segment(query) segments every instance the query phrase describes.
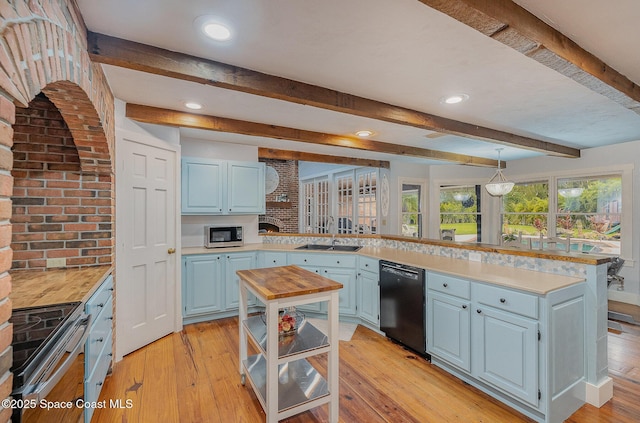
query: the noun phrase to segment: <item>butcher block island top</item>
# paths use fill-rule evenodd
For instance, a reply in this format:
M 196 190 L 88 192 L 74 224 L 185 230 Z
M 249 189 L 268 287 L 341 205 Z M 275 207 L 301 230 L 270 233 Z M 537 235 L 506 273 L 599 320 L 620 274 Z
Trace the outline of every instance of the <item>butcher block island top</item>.
M 267 300 L 271 300 L 336 290 L 343 288 L 342 284 L 305 270 L 295 265 L 277 267 L 245 270 L 237 271 L 238 276 L 251 286 L 260 296 Z
M 93 266 L 93 267 L 39 271 L 23 270 L 11 272 L 12 284 L 11 300 L 13 308 L 31 307 L 78 301 L 86 301 L 100 285 L 111 272 L 112 266 Z

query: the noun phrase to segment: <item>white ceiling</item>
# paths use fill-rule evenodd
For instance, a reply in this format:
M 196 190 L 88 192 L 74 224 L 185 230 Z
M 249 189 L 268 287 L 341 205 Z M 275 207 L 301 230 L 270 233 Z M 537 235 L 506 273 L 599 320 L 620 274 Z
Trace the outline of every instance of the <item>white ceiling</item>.
M 77 0 L 89 30 L 316 85 L 452 119 L 582 149 L 640 139 L 640 115 L 633 112 L 471 28 L 414 0 L 134 0 Z M 496 159 L 496 145 L 454 136 L 426 139 L 429 131 L 345 114 L 109 66 L 102 65 L 116 97 L 128 102 L 185 111 L 184 100 L 198 101 L 206 105 L 200 113 L 341 135 L 353 135 L 358 129 L 373 129 L 375 140 Z M 640 56 L 637 43 L 640 38 L 640 3 L 636 0 L 605 2 L 595 0 L 515 0 L 519 4 L 640 85 Z M 197 130 L 182 130 L 185 136 L 287 149 L 390 160 L 407 158 L 301 143 Z M 200 36 L 193 22 L 200 15 L 215 15 L 227 22 L 234 34 L 230 42 L 215 42 Z M 524 149 L 506 147 L 501 156 L 509 160 L 541 155 Z M 467 93 L 471 99 L 459 105 L 442 105 L 441 97 L 457 92 Z

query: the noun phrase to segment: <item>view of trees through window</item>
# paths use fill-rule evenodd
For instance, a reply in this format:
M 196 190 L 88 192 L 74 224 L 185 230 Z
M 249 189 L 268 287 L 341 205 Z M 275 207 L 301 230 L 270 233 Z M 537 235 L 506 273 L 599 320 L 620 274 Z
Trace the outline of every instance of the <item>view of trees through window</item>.
M 556 184 L 557 188 L 553 199 L 556 204 L 555 210 L 549 208 L 549 186 L 547 182 L 536 182 L 517 184 L 511 192 L 503 197 L 503 239 L 509 240 L 515 239 L 519 236 L 532 237 L 533 247 L 541 236 L 556 236 L 571 239 L 571 251 L 620 254 L 621 215 L 622 211 L 622 179 L 620 175 L 557 179 Z
M 480 185 L 471 185 L 469 186 L 443 186 L 440 190 L 440 229 L 455 229 L 455 240 L 465 242 L 481 242 L 481 236 L 480 189 Z

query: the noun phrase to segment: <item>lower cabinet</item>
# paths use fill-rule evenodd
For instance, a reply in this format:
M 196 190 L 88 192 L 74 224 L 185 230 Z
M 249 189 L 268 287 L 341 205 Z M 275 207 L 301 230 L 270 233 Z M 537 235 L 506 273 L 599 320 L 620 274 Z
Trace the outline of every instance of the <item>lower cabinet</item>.
M 348 254 L 306 253 L 289 253 L 288 263 L 296 265 L 343 284 L 343 288 L 339 291 L 339 314 L 342 316 L 356 316 L 356 292 L 356 256 Z M 320 312 L 326 312 L 324 303 L 313 303 L 297 307 L 303 311 Z
M 429 352 L 468 372 L 471 370 L 471 328 L 470 301 L 428 290 L 428 340 Z
M 374 328 L 379 330 L 379 311 L 380 305 L 379 282 L 379 275 L 378 260 L 365 257 L 359 257 L 358 271 L 357 276 L 357 314 L 360 319 Z
M 474 352 L 477 356 L 477 367 L 474 372 L 476 376 L 493 385 L 502 389 L 536 407 L 539 401 L 538 394 L 538 322 L 534 320 L 523 318 L 513 314 L 483 306 L 477 305 L 473 328 L 476 333 L 476 342 Z
M 110 274 L 85 304 L 85 313 L 91 315 L 91 323 L 87 340 L 85 344 L 84 362 L 84 403 L 97 402 L 101 391 L 102 386 L 112 361 L 113 296 L 113 279 Z M 89 423 L 92 417 L 94 409 L 89 407 L 84 410 L 84 423 Z
M 182 279 L 183 317 L 184 324 L 208 320 L 213 318 L 237 315 L 239 300 L 238 278 L 235 273 L 238 270 L 256 268 L 256 252 L 239 252 L 238 253 L 216 254 L 204 254 L 183 256 Z M 255 297 L 251 296 L 249 305 L 255 305 Z
M 585 368 L 584 364 L 585 348 L 581 337 L 584 332 L 585 292 L 584 284 L 578 284 L 540 295 L 462 279 L 427 271 L 427 348 L 433 363 L 512 406 L 535 420 L 542 422 L 562 421 L 570 416 L 585 400 L 578 398 L 584 392 Z

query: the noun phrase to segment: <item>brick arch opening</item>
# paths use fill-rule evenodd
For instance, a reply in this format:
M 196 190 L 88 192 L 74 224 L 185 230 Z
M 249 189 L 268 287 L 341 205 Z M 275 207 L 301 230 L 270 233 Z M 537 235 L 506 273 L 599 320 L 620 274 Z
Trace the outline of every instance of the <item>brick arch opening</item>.
M 4 394 L 0 397 L 8 397 L 11 390 L 11 360 L 6 358 L 11 349 L 12 325 L 6 323 L 11 314 L 12 302 L 9 297 L 11 290 L 11 277 L 8 272 L 12 265 L 13 249 L 9 247 L 12 241 L 12 198 L 15 180 L 10 174 L 15 160 L 11 148 L 14 144 L 14 126 L 16 118 L 16 107 L 24 108 L 43 91 L 58 108 L 74 138 L 82 174 L 93 174 L 94 181 L 86 181 L 87 184 L 104 183 L 100 178 L 108 178 L 107 197 L 90 199 L 104 201 L 106 215 L 97 218 L 107 218 L 109 222 L 82 222 L 82 216 L 79 223 L 102 225 L 102 229 L 110 231 L 113 224 L 113 192 L 112 171 L 115 136 L 114 113 L 114 99 L 100 65 L 92 64 L 87 51 L 86 28 L 74 0 L 12 0 L 0 8 L 0 48 L 2 55 L 0 62 L 0 358 L 0 389 Z M 108 252 L 105 261 L 113 258 L 113 238 L 110 234 L 100 235 L 97 230 L 86 239 L 80 237 L 79 242 L 89 241 Z M 7 421 L 11 415 L 11 408 L 6 408 L 0 412 L 0 420 Z M 94 257 L 96 250 L 86 250 L 83 257 Z M 59 231 L 59 237 L 65 238 L 65 231 Z M 59 180 L 59 184 L 66 184 L 66 180 Z M 44 241 L 62 241 L 49 239 Z
M 99 116 L 91 100 L 80 86 L 70 81 L 58 81 L 45 86 L 42 91 L 57 108 L 60 112 L 71 133 L 78 152 L 81 170 L 98 174 L 110 174 L 112 170 L 112 157 L 108 141 Z

